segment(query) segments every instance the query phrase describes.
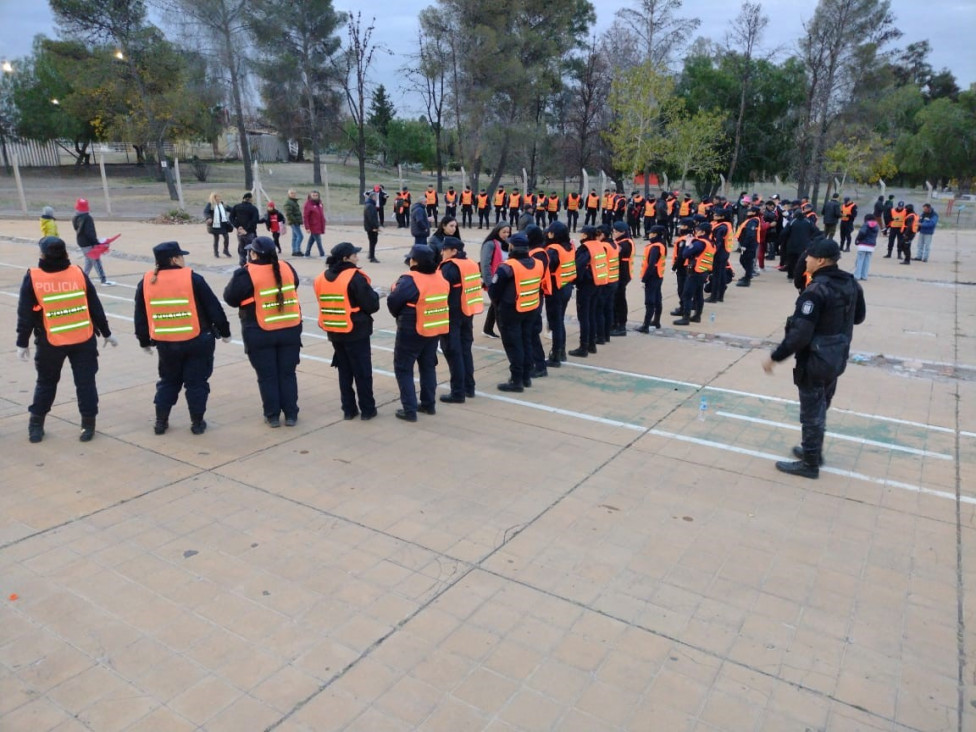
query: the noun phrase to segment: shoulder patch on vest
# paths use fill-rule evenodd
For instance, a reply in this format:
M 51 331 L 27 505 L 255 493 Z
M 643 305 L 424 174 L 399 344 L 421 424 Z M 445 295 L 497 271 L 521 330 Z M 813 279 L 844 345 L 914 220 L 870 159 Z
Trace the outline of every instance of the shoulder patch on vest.
M 804 315 L 809 315 L 813 312 L 814 308 L 814 303 L 810 300 L 806 300 L 801 307 L 801 313 Z

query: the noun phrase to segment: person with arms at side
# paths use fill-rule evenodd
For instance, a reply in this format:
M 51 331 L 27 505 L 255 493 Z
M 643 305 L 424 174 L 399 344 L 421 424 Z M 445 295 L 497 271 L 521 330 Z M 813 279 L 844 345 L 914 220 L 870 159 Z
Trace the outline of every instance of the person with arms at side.
M 613 241 L 618 250 L 619 272 L 617 287 L 614 293 L 613 314 L 610 331 L 610 336 L 625 336 L 629 309 L 626 294 L 627 287 L 632 278 L 632 263 L 634 256 L 635 244 L 630 235 L 628 226 L 622 222 L 615 222 L 613 229 Z
M 711 238 L 712 226 L 706 219 L 694 223 L 694 236 L 686 243 L 676 264 L 686 269 L 685 285 L 681 299 L 682 317 L 673 321 L 673 325 L 684 326 L 701 321 L 704 302 L 703 290 L 706 278 L 713 272 L 716 248 L 724 245 L 720 243 L 716 244 Z
M 891 258 L 893 249 L 895 249 L 900 259 L 903 250 L 904 238 L 904 229 L 905 219 L 907 212 L 903 201 L 898 201 L 898 204 L 886 210 L 886 226 L 888 237 L 888 243 L 887 252 L 884 258 Z
M 856 203 L 852 201 L 849 197 L 845 197 L 841 206 L 840 233 L 840 245 L 842 251 L 850 251 L 853 230 L 858 213 L 858 208 Z
M 306 250 L 303 256 L 310 257 L 313 245 L 316 246 L 320 257 L 324 257 L 325 253 L 322 238 L 325 233 L 327 222 L 319 191 L 311 191 L 303 207 L 303 221 L 309 235 Z
M 830 200 L 825 203 L 822 210 L 824 230 L 824 234 L 826 238 L 833 239 L 838 224 L 842 218 L 842 208 L 839 201 L 839 193 L 835 192 L 832 195 Z
M 452 216 L 445 215 L 441 220 L 433 234 L 429 238 L 427 242 L 435 254 L 435 263 L 438 264 L 442 261 L 442 250 L 443 242 L 447 236 L 459 237 L 459 226 L 457 220 Z
M 98 238 L 88 201 L 80 197 L 76 202 L 75 209 L 75 214 L 72 220 L 72 225 L 75 232 L 77 244 L 81 249 L 85 259 L 84 273 L 87 278 L 93 266 L 103 286 L 115 286 L 115 282 L 107 279 L 101 260 L 101 252 L 99 248 L 104 242 Z
M 376 256 L 376 249 L 378 242 L 379 231 L 381 224 L 377 202 L 378 193 L 374 192 L 367 195 L 364 205 L 363 220 L 363 226 L 367 235 L 368 243 L 368 260 L 372 263 L 380 263 Z
M 757 252 L 760 245 L 759 240 L 761 221 L 759 207 L 751 206 L 745 211 L 745 217 L 739 225 L 735 235 L 741 249 L 740 264 L 743 268 L 744 273 L 737 283 L 737 287 L 750 287 L 753 275 Z
M 287 198 L 284 207 L 285 218 L 287 224 L 291 229 L 292 238 L 291 245 L 291 256 L 295 257 L 299 257 L 303 256 L 302 247 L 302 243 L 304 239 L 304 234 L 302 230 L 303 220 L 303 215 L 301 206 L 298 200 L 298 193 L 293 189 L 289 189 L 287 193 Z
M 30 338 L 33 333 L 35 350 L 34 360 L 37 376 L 32 402 L 29 408 L 28 436 L 31 443 L 43 440 L 45 419 L 54 402 L 64 362 L 68 360 L 72 370 L 81 422 L 80 442 L 88 442 L 93 438 L 98 410 L 98 396 L 95 376 L 98 369 L 98 353 L 97 336 L 105 337 L 104 345 L 118 346 L 118 342 L 111 332 L 104 310 L 94 287 L 82 270 L 70 262 L 64 241 L 55 237 L 45 237 L 39 241 L 40 257 L 37 267 L 29 269 L 22 282 L 17 308 L 16 345 L 18 356 L 24 362 L 30 360 Z
M 373 314 L 379 310 L 379 296 L 372 287 L 369 277 L 358 267 L 358 253 L 362 250 L 347 241 L 334 246 L 326 260 L 326 270 L 317 276 L 313 284 L 319 308 L 318 325 L 326 332 L 334 350 L 332 365 L 338 372 L 341 406 L 345 420 L 351 420 L 358 416 L 366 422 L 377 415 L 373 386 L 370 340 L 373 330 Z
M 431 220 L 428 215 L 426 206 L 423 202 L 419 201 L 411 206 L 409 213 L 409 224 L 410 232 L 414 239 L 414 244 L 421 244 L 426 245 L 431 233 Z
M 545 296 L 545 305 L 547 321 L 552 337 L 551 350 L 546 361 L 547 367 L 559 367 L 563 361 L 567 361 L 566 342 L 565 315 L 570 300 L 572 296 L 577 275 L 575 255 L 575 245 L 571 239 L 568 225 L 557 221 L 546 229 L 546 248 L 549 255 L 548 270 L 551 279 L 550 294 Z
M 440 346 L 448 363 L 450 374 L 450 394 L 440 396 L 440 401 L 447 403 L 460 403 L 475 396 L 474 366 L 472 349 L 473 343 L 473 318 L 484 309 L 484 291 L 482 287 L 479 263 L 467 258 L 462 240 L 454 236 L 445 236 L 442 246 L 442 261 L 438 269 L 450 286 L 449 303 L 449 332 L 440 337 Z
M 932 238 L 935 230 L 938 224 L 939 217 L 932 207 L 930 203 L 923 204 L 921 217 L 919 221 L 919 246 L 916 261 L 927 262 L 930 254 Z
M 466 184 L 465 190 L 461 192 L 460 197 L 462 216 L 462 227 L 468 228 L 472 228 L 473 224 L 473 215 L 475 196 L 470 186 Z
M 204 419 L 210 390 L 209 379 L 213 372 L 216 337 L 229 344 L 231 338 L 230 326 L 221 304 L 203 277 L 185 266 L 184 256 L 190 252 L 182 250 L 178 242 L 170 241 L 153 247 L 155 269 L 146 273 L 136 287 L 134 317 L 134 329 L 141 348 L 151 356 L 156 347 L 159 380 L 156 385 L 154 434 L 161 435 L 167 431 L 171 409 L 177 403 L 180 391 L 184 390 L 191 421 L 191 432 L 195 435 L 203 434 L 208 426 Z
M 239 263 L 242 268 L 245 264 L 247 259 L 246 247 L 256 236 L 256 232 L 260 217 L 259 211 L 252 203 L 253 195 L 249 192 L 245 192 L 242 196 L 242 201 L 232 208 L 229 215 L 231 223 L 237 235 Z
M 549 268 L 550 254 L 545 248 L 546 244 L 545 235 L 541 227 L 533 224 L 526 228 L 524 233 L 529 242 L 529 255 L 540 263 L 542 270 L 540 289 L 543 299 L 552 295 L 552 280 Z M 547 365 L 547 356 L 542 342 L 543 322 L 543 307 L 540 299 L 540 306 L 534 310 L 531 326 L 532 333 L 530 358 L 532 367 L 529 376 L 533 378 L 543 378 L 548 376 Z
M 873 214 L 867 214 L 855 240 L 857 255 L 853 276 L 860 281 L 867 281 L 871 259 L 876 246 L 879 229 L 878 222 Z
M 564 203 L 564 208 L 566 212 L 567 222 L 567 226 L 571 232 L 575 232 L 578 225 L 579 211 L 582 204 L 582 200 L 579 193 L 572 191 L 566 197 Z
M 900 264 L 905 265 L 911 265 L 911 252 L 912 244 L 919 228 L 919 217 L 912 204 L 908 204 L 905 208 L 905 214 L 902 235 L 901 249 L 899 251 L 899 256 L 902 257 Z
M 489 221 L 491 208 L 489 202 L 489 197 L 485 189 L 482 188 L 476 198 L 477 210 L 479 223 L 478 230 L 492 228 Z
M 223 238 L 223 255 L 229 258 L 233 255 L 229 251 L 229 235 L 233 228 L 230 218 L 230 214 L 222 201 L 220 194 L 212 191 L 203 211 L 203 215 L 207 226 L 207 231 L 213 236 L 213 252 L 215 259 L 220 257 L 220 239 Z
M 248 261 L 245 266 L 235 271 L 223 294 L 224 301 L 231 307 L 238 308 L 245 351 L 256 374 L 265 422 L 272 428 L 279 428 L 282 412 L 287 426 L 295 426 L 298 415 L 298 390 L 296 370 L 300 360 L 302 324 L 301 311 L 297 292 L 298 276 L 291 264 L 279 261 L 272 239 L 262 236 L 254 239 L 247 247 Z
M 801 445 L 793 448 L 793 454 L 799 460 L 776 462 L 776 468 L 782 472 L 814 479 L 819 477 L 819 468 L 823 463 L 823 444 L 827 412 L 835 393 L 838 377 L 843 373 L 849 352 L 854 325 L 865 321 L 866 307 L 861 287 L 850 273 L 840 270 L 836 264 L 840 257 L 839 245 L 831 239 L 819 238 L 807 249 L 806 270 L 812 277 L 811 283 L 798 295 L 793 315 L 788 319 L 784 339 L 763 362 L 763 370 L 772 375 L 774 364 L 795 354 L 794 383 L 798 388 L 800 407 Z
M 42 210 L 42 214 L 40 218 L 41 238 L 50 237 L 59 238 L 57 222 L 54 213 L 53 207 L 49 206 L 45 206 Z
M 400 392 L 401 408 L 394 414 L 398 419 L 416 423 L 418 411 L 433 416 L 436 410 L 435 406 L 437 351 L 439 337 L 450 332 L 449 303 L 450 285 L 437 270 L 433 251 L 425 244 L 415 244 L 404 261 L 411 268 L 396 281 L 387 298 L 388 311 L 396 318 L 397 328 L 393 359 L 395 375 Z M 414 364 L 419 368 L 420 392 L 419 404 L 414 383 Z
M 483 241 L 481 247 L 479 260 L 483 287 L 487 293 L 498 267 L 504 259 L 503 252 L 508 250 L 508 240 L 511 235 L 511 228 L 507 222 L 501 222 L 495 226 Z M 483 333 L 490 338 L 496 338 L 500 337 L 495 333 L 496 311 L 494 303 L 490 303 L 486 315 L 483 327 Z
M 676 279 L 676 291 L 678 302 L 677 307 L 670 311 L 670 315 L 677 316 L 682 316 L 685 310 L 683 297 L 687 275 L 687 268 L 684 263 L 684 248 L 694 237 L 695 218 L 689 216 L 679 219 L 676 226 L 674 245 L 674 249 L 671 260 L 671 271 L 675 273 Z
M 258 222 L 264 224 L 271 235 L 276 247 L 277 253 L 281 253 L 280 237 L 286 227 L 284 214 L 277 210 L 273 201 L 268 200 L 266 214 Z
M 605 286 L 608 276 L 606 251 L 598 237 L 597 227 L 583 225 L 580 230 L 581 238 L 580 246 L 576 249 L 575 260 L 577 277 L 576 282 L 576 298 L 577 318 L 579 322 L 579 348 L 568 351 L 568 355 L 583 358 L 596 353 L 597 323 L 597 304 L 600 288 Z
M 510 379 L 499 384 L 497 388 L 504 392 L 521 392 L 532 385 L 532 330 L 536 312 L 541 306 L 541 286 L 545 274 L 542 262 L 529 255 L 529 239 L 524 233 L 515 233 L 509 240 L 509 258 L 498 267 L 489 290 L 489 294 L 498 311 L 498 319 L 503 345 L 509 361 Z
M 653 225 L 649 233 L 648 242 L 644 248 L 641 271 L 641 281 L 644 286 L 645 315 L 642 324 L 636 330 L 641 333 L 648 333 L 651 328 L 660 329 L 660 319 L 663 309 L 662 286 L 667 255 L 665 240 L 667 232 L 664 226 Z
M 445 209 L 445 215 L 456 218 L 457 209 L 458 195 L 453 186 L 450 186 L 448 190 L 444 195 Z
M 437 220 L 438 216 L 438 212 L 439 196 L 433 184 L 429 184 L 426 191 L 424 193 L 425 212 L 428 219 L 432 220 Z

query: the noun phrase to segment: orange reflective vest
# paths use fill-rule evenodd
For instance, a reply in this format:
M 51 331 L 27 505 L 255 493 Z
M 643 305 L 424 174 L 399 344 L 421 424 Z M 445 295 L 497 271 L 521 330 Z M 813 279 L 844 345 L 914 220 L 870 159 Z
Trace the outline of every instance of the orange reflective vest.
M 696 257 L 693 264 L 693 269 L 695 273 L 706 273 L 711 272 L 713 268 L 714 258 L 716 251 L 716 245 L 707 239 L 698 239 L 698 241 L 702 241 L 705 245 L 704 251 Z M 692 243 L 696 240 L 692 238 Z
M 667 210 L 667 214 L 670 218 L 674 212 L 675 200 L 674 198 L 669 198 L 666 200 Z
M 451 258 L 441 263 L 441 268 L 447 262 L 452 262 L 457 266 L 462 281 L 456 286 L 462 289 L 460 301 L 462 315 L 471 316 L 481 313 L 484 307 L 483 289 L 481 283 L 481 276 L 479 264 L 469 259 Z
M 493 199 L 493 205 L 497 207 L 503 207 L 505 203 L 505 193 L 504 188 L 500 188 L 496 190 Z
M 607 273 L 608 271 L 607 284 L 619 282 L 620 276 L 620 263 L 619 248 L 615 242 L 610 239 L 600 242 L 606 252 L 607 258 Z
M 411 204 L 412 198 L 411 194 L 407 191 L 401 192 L 401 197 L 404 201 L 404 205 L 409 208 L 410 204 Z
M 645 204 L 645 198 L 641 195 L 637 195 L 632 199 L 631 206 L 636 210 L 642 210 Z
M 425 205 L 435 205 L 438 203 L 437 192 L 433 190 L 426 190 L 424 194 L 425 200 Z
M 614 194 L 608 193 L 603 196 L 602 205 L 603 210 L 613 210 L 614 206 L 615 198 Z
M 608 281 L 607 254 L 601 242 L 594 240 L 589 240 L 582 242 L 582 246 L 586 247 L 590 255 L 590 267 L 593 283 L 599 286 L 606 285 Z
M 917 234 L 919 217 L 917 213 L 910 213 L 906 215 L 903 230 L 907 233 Z
M 71 265 L 64 270 L 49 273 L 37 268 L 30 268 L 32 285 L 38 305 L 33 309 L 41 311 L 45 330 L 48 342 L 54 346 L 64 346 L 80 344 L 90 339 L 95 334 L 90 318 L 87 296 L 87 284 L 85 276 L 80 268 L 75 265 Z
M 652 249 L 657 249 L 659 255 L 656 264 L 656 275 L 660 280 L 664 275 L 664 269 L 666 258 L 666 248 L 663 242 L 648 242 L 644 249 L 643 256 L 643 260 L 641 270 L 641 279 L 643 279 L 647 271 L 649 259 Z
M 546 248 L 556 253 L 558 257 L 558 266 L 556 271 L 552 273 L 553 275 L 555 289 L 558 290 L 569 284 L 575 282 L 576 278 L 575 247 L 571 242 L 568 250 L 559 244 L 550 244 Z
M 352 313 L 358 312 L 361 308 L 352 306 L 349 299 L 348 286 L 353 276 L 358 272 L 370 282 L 369 277 L 356 268 L 349 268 L 344 270 L 331 282 L 326 278 L 324 273 L 320 273 L 316 278 L 313 285 L 319 304 L 318 326 L 326 332 L 347 333 L 353 331 Z
M 716 245 L 720 242 L 724 245 L 726 252 L 732 252 L 735 247 L 735 238 L 731 224 L 727 222 L 712 222 L 712 237 L 716 240 Z M 720 233 L 719 228 L 724 226 L 724 232 Z
M 851 221 L 852 217 L 853 210 L 856 206 L 856 204 L 852 202 L 841 206 L 842 216 L 842 221 L 846 222 Z
M 644 208 L 643 215 L 645 218 L 649 217 L 653 217 L 655 213 L 655 199 L 646 199 L 644 202 Z
M 672 255 L 672 265 L 676 265 L 678 263 L 680 256 L 683 252 L 685 246 L 693 240 L 694 236 L 690 234 L 681 237 L 677 237 L 674 241 L 674 251 Z
M 473 192 L 469 190 L 466 190 L 461 192 L 461 202 L 462 206 L 468 206 L 472 205 L 474 198 Z
M 192 278 L 192 270 L 185 267 L 174 269 L 165 269 L 155 273 L 156 283 L 151 282 L 155 274 L 149 271 L 143 277 L 143 294 L 145 302 L 151 339 L 162 342 L 173 342 L 186 341 L 198 336 L 201 331 L 197 306 L 193 293 Z
M 419 335 L 429 337 L 443 335 L 449 333 L 449 307 L 448 300 L 450 285 L 439 272 L 425 274 L 415 271 L 407 273 L 413 280 L 419 292 L 417 301 L 407 305 L 416 309 L 416 330 Z
M 301 325 L 301 308 L 297 297 L 295 277 L 290 267 L 280 266 L 282 282 L 280 288 L 275 281 L 272 265 L 249 262 L 247 268 L 253 287 L 254 293 L 252 297 L 242 301 L 240 305 L 254 304 L 256 320 L 262 330 L 276 330 Z M 279 308 L 277 299 L 279 291 L 283 297 L 283 305 Z
M 477 199 L 477 208 L 480 210 L 487 209 L 489 206 L 489 198 L 487 194 L 478 194 Z
M 629 242 L 631 255 L 625 258 L 622 253 L 621 253 L 619 258 L 621 270 L 629 273 L 632 279 L 633 268 L 632 263 L 634 258 L 635 248 L 635 243 L 630 237 L 625 236 L 616 240 L 618 246 L 618 250 L 622 252 L 622 242 Z
M 679 217 L 687 217 L 691 215 L 691 211 L 693 204 L 693 199 L 683 199 L 679 207 Z
M 449 191 L 444 194 L 445 204 L 447 206 L 454 206 L 457 199 L 457 193 Z
M 738 226 L 735 232 L 735 240 L 741 240 L 741 236 L 747 224 L 751 221 L 755 221 L 760 224 L 760 220 L 758 216 L 754 216 L 746 219 Z M 757 227 L 756 233 L 758 241 L 759 228 Z
M 541 300 L 540 294 L 545 271 L 542 263 L 533 258 L 534 265 L 531 269 L 516 259 L 509 259 L 504 263 L 512 269 L 514 277 L 516 300 L 515 307 L 516 311 L 522 313 L 532 311 L 539 307 Z
M 590 193 L 592 194 L 588 194 L 586 201 L 586 208 L 591 209 L 597 209 L 599 206 L 600 198 L 594 193 Z
M 558 212 L 560 207 L 560 199 L 556 196 L 549 196 L 547 204 L 547 211 L 551 213 Z
M 890 228 L 897 229 L 902 229 L 904 228 L 906 213 L 906 208 L 898 209 L 892 208 L 891 213 Z
M 703 216 L 707 216 L 709 212 L 713 205 L 712 203 L 700 202 L 697 207 L 697 213 Z
M 516 193 L 511 193 L 508 197 L 508 208 L 513 209 L 518 209 L 521 204 L 521 198 L 520 194 Z
M 566 210 L 571 211 L 577 211 L 580 206 L 580 195 L 576 193 L 569 193 L 566 202 Z

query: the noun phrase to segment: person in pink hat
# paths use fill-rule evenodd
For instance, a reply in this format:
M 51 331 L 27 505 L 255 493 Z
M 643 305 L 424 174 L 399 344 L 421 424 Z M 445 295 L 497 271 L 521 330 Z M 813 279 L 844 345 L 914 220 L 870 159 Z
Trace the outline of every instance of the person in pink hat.
M 103 286 L 115 286 L 115 282 L 107 279 L 100 257 L 102 249 L 95 250 L 101 243 L 97 236 L 93 219 L 90 212 L 88 199 L 78 198 L 75 205 L 75 214 L 72 220 L 72 224 L 75 231 L 77 244 L 81 249 L 85 258 L 84 273 L 87 277 L 94 266 Z

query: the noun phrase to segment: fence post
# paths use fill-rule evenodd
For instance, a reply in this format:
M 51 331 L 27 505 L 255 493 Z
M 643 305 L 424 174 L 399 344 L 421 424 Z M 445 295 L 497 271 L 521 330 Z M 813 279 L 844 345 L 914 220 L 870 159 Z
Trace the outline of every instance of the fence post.
M 12 153 L 12 166 L 19 197 L 23 214 L 28 215 L 28 211 L 26 199 L 19 168 L 19 161 L 17 153 Z
M 328 168 L 326 164 L 322 164 L 324 189 L 325 193 L 324 211 L 327 219 L 328 215 L 331 211 L 330 200 L 330 192 Z M 402 184 L 401 189 L 402 191 Z
M 179 159 L 174 156 L 174 172 L 178 195 L 178 203 L 181 211 L 185 211 L 185 207 L 180 171 Z
M 104 162 L 104 153 L 100 152 L 99 155 L 99 166 L 106 206 L 106 211 L 110 216 L 112 213 L 111 202 Z M 164 168 L 166 164 L 164 159 L 161 163 Z
M 582 191 L 581 195 L 585 197 L 588 193 L 589 189 L 589 176 L 585 168 L 581 168 L 582 176 Z

